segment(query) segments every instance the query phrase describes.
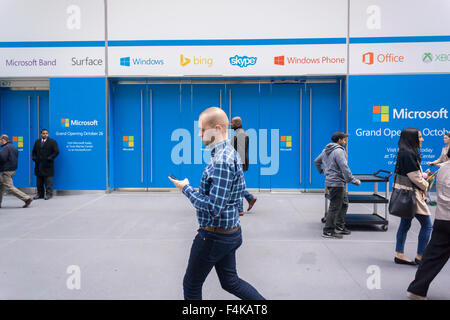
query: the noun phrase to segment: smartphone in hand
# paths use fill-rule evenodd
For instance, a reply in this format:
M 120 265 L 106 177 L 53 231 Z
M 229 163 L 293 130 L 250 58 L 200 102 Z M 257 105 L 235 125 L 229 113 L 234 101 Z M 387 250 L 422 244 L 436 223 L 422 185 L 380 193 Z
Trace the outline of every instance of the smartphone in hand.
M 170 174 L 170 178 L 174 179 L 175 180 L 180 180 L 172 174 Z

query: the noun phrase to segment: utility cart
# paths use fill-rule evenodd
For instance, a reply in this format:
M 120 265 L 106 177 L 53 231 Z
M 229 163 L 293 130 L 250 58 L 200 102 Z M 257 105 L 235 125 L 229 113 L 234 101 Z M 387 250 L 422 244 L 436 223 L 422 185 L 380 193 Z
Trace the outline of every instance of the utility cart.
M 369 203 L 373 204 L 373 213 L 361 214 L 347 214 L 345 220 L 347 226 L 357 226 L 380 225 L 383 231 L 388 231 L 388 214 L 389 192 L 389 179 L 392 175 L 392 172 L 383 170 L 379 170 L 373 174 L 353 174 L 354 177 L 364 183 L 370 182 L 374 183 L 374 193 L 371 195 L 349 194 L 348 197 L 349 203 Z M 322 219 L 322 223 L 325 223 L 328 210 L 329 193 L 326 188 L 325 193 L 325 214 Z M 386 189 L 384 197 L 378 193 L 378 183 L 386 183 Z M 384 216 L 381 216 L 378 212 L 378 205 L 381 205 L 384 204 Z

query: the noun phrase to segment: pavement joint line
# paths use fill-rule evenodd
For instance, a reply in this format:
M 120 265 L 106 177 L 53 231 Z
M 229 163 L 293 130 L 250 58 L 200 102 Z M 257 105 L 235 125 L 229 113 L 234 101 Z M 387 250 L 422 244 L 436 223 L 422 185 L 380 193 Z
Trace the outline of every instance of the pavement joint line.
M 49 221 L 45 222 L 41 225 L 33 229 L 28 231 L 24 234 L 16 238 L 14 238 L 10 241 L 2 245 L 0 245 L 0 249 L 2 249 L 15 242 L 21 239 L 23 239 L 29 234 L 43 228 L 52 223 L 77 211 L 105 197 L 106 195 L 107 194 L 102 194 L 102 195 L 89 201 L 78 207 L 73 209 L 66 213 L 58 216 L 55 218 Z
M 324 240 L 324 245 L 330 253 L 334 256 L 338 263 L 341 267 L 348 275 L 357 286 L 358 287 L 359 287 L 362 293 L 368 299 L 366 300 L 370 300 L 370 296 L 368 295 L 364 289 L 352 275 L 349 271 L 342 263 L 338 256 L 328 247 L 326 242 Z

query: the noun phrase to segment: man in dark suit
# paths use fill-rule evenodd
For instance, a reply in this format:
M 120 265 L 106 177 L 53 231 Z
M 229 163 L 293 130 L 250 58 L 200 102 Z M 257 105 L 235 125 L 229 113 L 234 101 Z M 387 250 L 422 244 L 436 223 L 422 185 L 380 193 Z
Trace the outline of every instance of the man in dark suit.
M 243 171 L 246 172 L 249 167 L 249 139 L 248 135 L 242 127 L 242 121 L 240 117 L 234 117 L 231 122 L 231 129 L 235 130 L 235 134 L 233 138 L 232 144 L 234 148 L 238 153 L 241 159 L 242 163 Z M 252 208 L 257 199 L 256 197 L 255 197 L 246 190 L 245 189 L 243 195 L 249 204 L 248 211 Z M 243 209 L 241 204 L 239 214 L 240 216 L 244 215 Z
M 37 139 L 35 142 L 32 153 L 32 158 L 35 163 L 35 174 L 37 178 L 37 194 L 33 199 L 40 199 L 45 198 L 46 201 L 51 198 L 53 194 L 52 185 L 53 187 L 54 165 L 54 158 L 59 154 L 59 150 L 56 141 L 50 138 L 47 129 L 41 129 L 41 139 Z

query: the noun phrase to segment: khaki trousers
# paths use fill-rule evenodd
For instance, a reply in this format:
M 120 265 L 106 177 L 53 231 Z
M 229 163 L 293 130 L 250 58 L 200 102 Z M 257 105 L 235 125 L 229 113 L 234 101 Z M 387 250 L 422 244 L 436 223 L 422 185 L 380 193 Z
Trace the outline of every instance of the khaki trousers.
M 15 171 L 5 171 L 0 173 L 0 205 L 3 197 L 3 193 L 8 193 L 8 192 L 15 196 L 24 202 L 31 198 L 30 197 L 30 196 L 21 191 L 14 186 L 13 183 L 12 177 L 15 175 Z

